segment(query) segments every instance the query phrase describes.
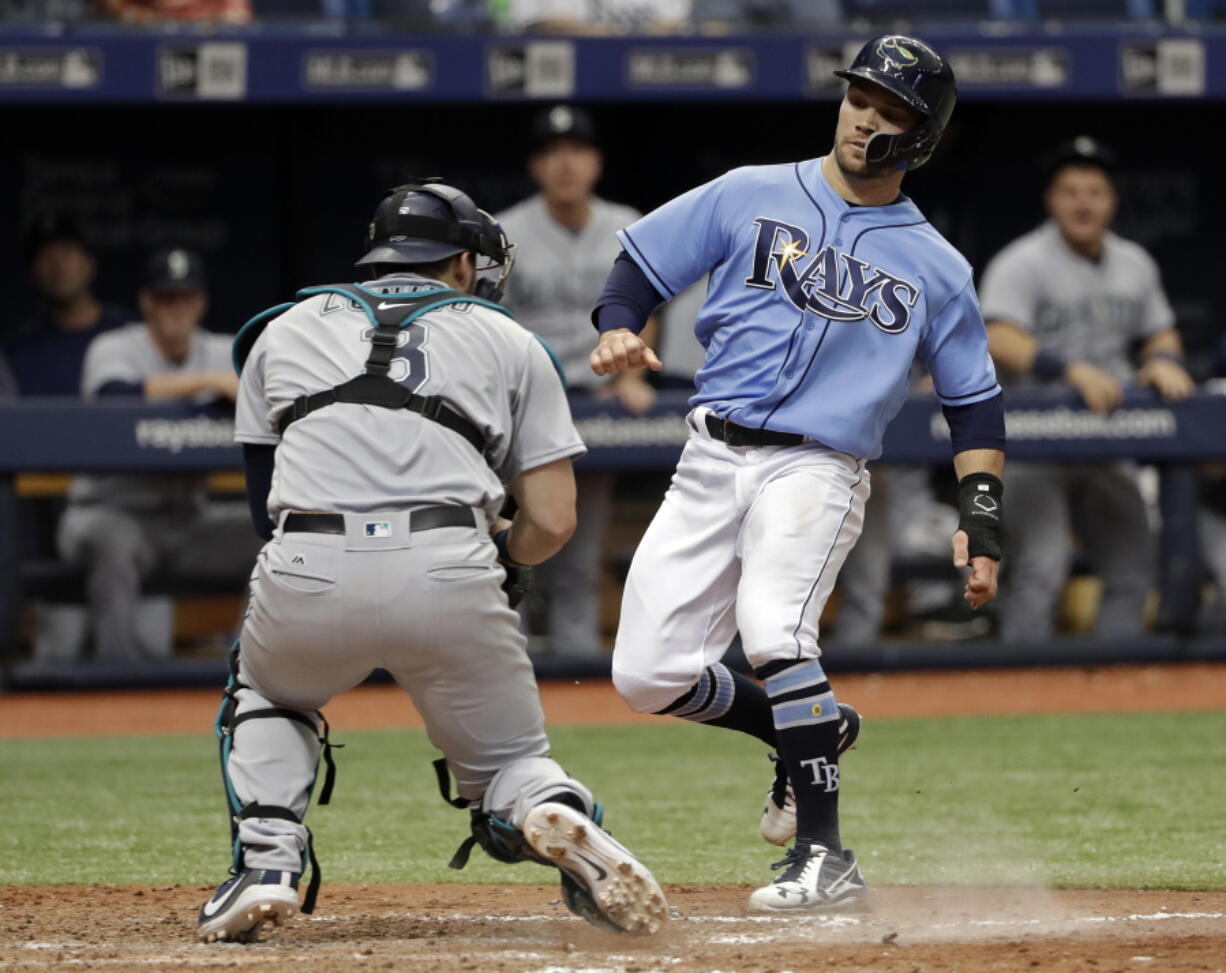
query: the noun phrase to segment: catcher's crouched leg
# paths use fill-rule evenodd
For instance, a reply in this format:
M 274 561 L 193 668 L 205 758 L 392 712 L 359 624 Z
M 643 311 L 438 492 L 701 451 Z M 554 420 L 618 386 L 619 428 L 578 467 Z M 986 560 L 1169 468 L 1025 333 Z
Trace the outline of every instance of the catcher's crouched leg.
M 614 932 L 655 933 L 668 914 L 663 892 L 648 869 L 600 827 L 604 811 L 584 785 L 570 776 L 550 757 L 531 757 L 514 761 L 495 774 L 479 808 L 471 811 L 472 836 L 463 844 L 450 865 L 462 869 L 474 844 L 480 845 L 492 858 L 510 864 L 528 860 L 559 868 L 564 902 L 570 911 L 596 926 Z

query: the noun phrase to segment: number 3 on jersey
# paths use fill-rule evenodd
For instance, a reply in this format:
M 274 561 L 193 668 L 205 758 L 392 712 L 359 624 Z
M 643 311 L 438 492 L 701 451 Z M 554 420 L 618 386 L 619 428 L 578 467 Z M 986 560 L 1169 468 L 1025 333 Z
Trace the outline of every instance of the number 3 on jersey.
M 418 323 L 414 323 L 400 331 L 398 345 L 393 353 L 388 377 L 416 393 L 429 377 L 428 365 L 425 350 L 427 342 L 426 326 Z M 363 330 L 362 341 L 369 343 L 374 333 L 373 327 Z

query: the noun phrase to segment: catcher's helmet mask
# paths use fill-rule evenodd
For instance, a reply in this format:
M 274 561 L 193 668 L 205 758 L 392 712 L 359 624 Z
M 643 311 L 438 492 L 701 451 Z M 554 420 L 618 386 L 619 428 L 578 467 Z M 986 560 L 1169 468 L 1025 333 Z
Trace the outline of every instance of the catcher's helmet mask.
M 903 35 L 892 34 L 878 37 L 865 44 L 848 69 L 834 71 L 835 75 L 849 82 L 856 80 L 884 88 L 923 116 L 923 122 L 912 131 L 896 134 L 876 133 L 869 138 L 865 147 L 865 162 L 872 167 L 908 170 L 919 168 L 931 157 L 952 114 L 956 100 L 956 87 L 953 71 L 945 60 L 923 41 Z
M 513 266 L 515 249 L 494 217 L 477 206 L 468 195 L 433 176 L 412 180 L 389 191 L 379 204 L 367 229 L 365 254 L 355 266 L 423 264 L 436 262 L 463 252 L 474 252 L 477 276 L 475 295 L 487 300 L 499 302 Z

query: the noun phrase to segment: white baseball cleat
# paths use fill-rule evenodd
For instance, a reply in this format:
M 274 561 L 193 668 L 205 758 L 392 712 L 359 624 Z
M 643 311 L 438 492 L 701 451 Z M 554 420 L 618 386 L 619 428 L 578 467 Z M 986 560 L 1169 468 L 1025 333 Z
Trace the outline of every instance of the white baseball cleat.
M 760 833 L 767 842 L 782 847 L 788 845 L 796 836 L 796 811 L 794 793 L 782 761 L 772 754 L 771 758 L 775 763 L 776 777 L 768 791 L 760 820 Z M 860 732 L 861 716 L 852 705 L 840 703 L 839 707 L 842 717 L 839 727 L 838 755 L 854 748 Z
M 751 909 L 761 911 L 828 911 L 854 909 L 860 906 L 867 890 L 854 855 L 849 849 L 841 853 L 831 851 L 821 844 L 796 845 L 782 861 L 775 863 L 772 868 L 785 868 L 784 873 L 768 885 L 753 892 L 748 903 Z
M 659 931 L 667 917 L 667 903 L 662 890 L 648 869 L 590 818 L 572 807 L 560 803 L 546 802 L 531 809 L 525 817 L 521 829 L 533 851 L 562 870 L 564 898 L 569 909 L 598 927 L 636 934 L 653 934 Z
M 294 872 L 244 868 L 238 874 L 224 882 L 200 909 L 197 928 L 199 938 L 205 942 L 223 941 L 256 942 L 263 933 L 280 925 L 300 911 L 297 889 L 299 874 Z

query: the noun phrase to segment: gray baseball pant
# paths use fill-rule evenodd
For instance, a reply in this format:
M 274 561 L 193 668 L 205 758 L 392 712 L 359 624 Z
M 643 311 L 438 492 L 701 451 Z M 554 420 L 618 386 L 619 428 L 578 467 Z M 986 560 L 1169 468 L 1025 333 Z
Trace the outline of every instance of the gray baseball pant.
M 487 532 L 466 526 L 410 532 L 410 511 L 346 514 L 345 535 L 277 531 L 258 557 L 239 655 L 238 715 L 270 705 L 309 713 L 322 708 L 331 698 L 362 682 L 375 668 L 382 667 L 409 693 L 433 744 L 443 752 L 460 796 L 518 827 L 529 808 L 558 794 L 577 794 L 591 813 L 591 793 L 550 758 L 538 690 L 517 617 L 499 588 L 505 576 Z M 321 744 L 308 727 L 292 720 L 260 718 L 236 726 L 226 772 L 237 803 L 287 807 L 301 819 L 307 809 Z M 300 871 L 306 828 L 288 820 L 252 818 L 239 823 L 247 867 Z M 366 523 L 387 524 L 387 537 L 367 537 Z
M 1102 582 L 1102 596 L 1093 633 L 1097 638 L 1125 638 L 1141 634 L 1146 597 L 1153 579 L 1154 545 L 1134 463 L 1058 463 L 1009 463 L 1005 476 L 1005 532 L 1001 637 L 1007 641 L 1033 641 L 1051 638 L 1054 626 L 1054 610 L 1069 571 L 1072 535 L 1077 534 Z

